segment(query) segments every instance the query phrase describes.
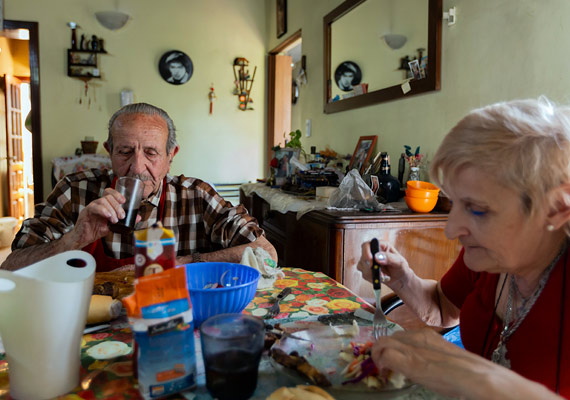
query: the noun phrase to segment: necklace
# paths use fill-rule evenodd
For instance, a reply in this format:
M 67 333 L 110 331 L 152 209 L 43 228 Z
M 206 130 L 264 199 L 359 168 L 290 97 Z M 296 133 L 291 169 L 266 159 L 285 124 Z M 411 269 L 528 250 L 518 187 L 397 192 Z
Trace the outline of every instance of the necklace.
M 514 276 L 510 274 L 510 284 L 505 315 L 504 326 L 500 334 L 499 342 L 497 348 L 493 351 L 491 360 L 495 363 L 506 367 L 510 369 L 510 361 L 507 357 L 507 352 L 506 343 L 509 338 L 513 334 L 523 321 L 532 308 L 545 286 L 547 282 L 551 272 L 563 253 L 566 251 L 567 244 L 565 244 L 561 250 L 548 267 L 543 272 L 536 288 L 529 298 L 523 299 L 522 305 L 519 309 L 517 315 L 515 315 L 513 303 L 514 302 L 515 292 L 520 292 L 517 286 Z M 506 282 L 507 277 L 504 278 Z

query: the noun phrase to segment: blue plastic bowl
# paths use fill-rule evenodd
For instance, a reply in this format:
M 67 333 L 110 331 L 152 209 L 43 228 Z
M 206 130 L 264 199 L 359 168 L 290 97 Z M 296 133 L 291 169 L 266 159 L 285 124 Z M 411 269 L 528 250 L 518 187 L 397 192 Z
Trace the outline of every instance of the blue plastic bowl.
M 256 269 L 245 265 L 222 262 L 204 262 L 198 263 L 185 264 L 188 288 L 192 304 L 194 324 L 195 329 L 199 327 L 203 321 L 212 316 L 225 313 L 239 313 L 243 311 L 255 295 L 260 274 Z M 204 289 L 206 285 L 219 282 L 225 271 L 228 271 L 224 277 L 224 284 L 232 284 L 228 287 Z

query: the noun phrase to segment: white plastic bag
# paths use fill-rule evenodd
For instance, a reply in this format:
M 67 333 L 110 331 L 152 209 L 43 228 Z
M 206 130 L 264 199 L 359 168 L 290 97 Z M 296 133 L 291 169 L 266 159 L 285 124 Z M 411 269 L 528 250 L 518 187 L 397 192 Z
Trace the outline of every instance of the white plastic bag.
M 343 208 L 350 208 L 371 211 L 379 211 L 383 208 L 381 203 L 379 203 L 369 186 L 365 183 L 356 169 L 353 169 L 346 175 L 336 190 L 330 195 L 328 202 L 328 207 Z

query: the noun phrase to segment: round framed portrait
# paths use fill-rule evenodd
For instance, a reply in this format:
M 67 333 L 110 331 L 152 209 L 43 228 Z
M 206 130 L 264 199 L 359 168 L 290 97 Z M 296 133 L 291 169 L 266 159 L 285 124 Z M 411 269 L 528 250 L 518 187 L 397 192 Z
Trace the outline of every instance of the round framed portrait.
M 336 68 L 334 77 L 337 85 L 342 91 L 349 91 L 353 90 L 353 86 L 358 84 L 361 82 L 362 76 L 361 70 L 357 64 L 351 61 L 343 62 Z
M 160 59 L 158 67 L 161 77 L 167 82 L 171 84 L 178 85 L 186 83 L 191 77 L 193 73 L 193 65 L 191 59 L 184 52 L 177 50 L 165 52 Z

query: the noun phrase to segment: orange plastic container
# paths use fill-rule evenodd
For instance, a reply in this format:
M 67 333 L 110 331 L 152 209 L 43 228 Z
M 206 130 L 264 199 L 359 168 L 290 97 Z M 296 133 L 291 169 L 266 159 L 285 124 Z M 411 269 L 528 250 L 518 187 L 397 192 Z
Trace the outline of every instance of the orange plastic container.
M 407 205 L 412 211 L 425 213 L 429 212 L 433 210 L 436 204 L 438 199 L 437 197 L 433 198 L 424 198 L 412 197 L 405 195 L 405 201 Z
M 407 184 L 406 195 L 419 198 L 433 198 L 437 199 L 440 189 L 436 186 L 428 182 L 418 181 L 408 181 Z

